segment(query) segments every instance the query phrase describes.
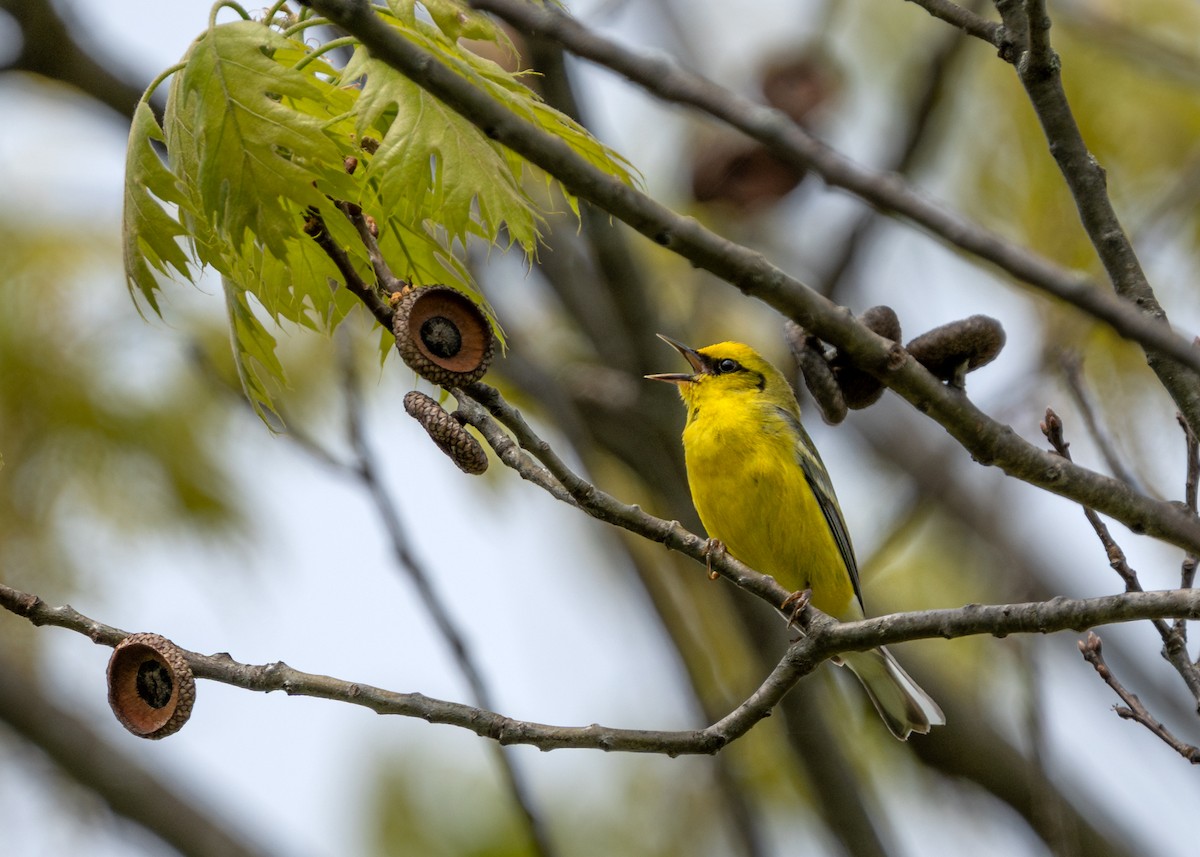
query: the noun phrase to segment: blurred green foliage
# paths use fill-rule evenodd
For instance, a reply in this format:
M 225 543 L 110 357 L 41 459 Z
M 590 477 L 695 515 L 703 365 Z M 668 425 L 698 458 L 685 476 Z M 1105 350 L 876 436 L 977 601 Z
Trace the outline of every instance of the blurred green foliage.
M 70 591 L 80 546 L 71 544 L 78 520 L 126 536 L 191 533 L 227 537 L 239 530 L 240 510 L 222 448 L 228 411 L 185 362 L 186 340 L 171 348 L 148 346 L 145 323 L 120 303 L 120 264 L 109 236 L 80 227 L 70 230 L 70 253 L 64 253 L 61 232 L 8 219 L 0 220 L 0 242 L 6 249 L 5 273 L 0 284 L 0 445 L 7 465 L 0 472 L 0 564 L 10 585 L 28 585 L 49 598 Z

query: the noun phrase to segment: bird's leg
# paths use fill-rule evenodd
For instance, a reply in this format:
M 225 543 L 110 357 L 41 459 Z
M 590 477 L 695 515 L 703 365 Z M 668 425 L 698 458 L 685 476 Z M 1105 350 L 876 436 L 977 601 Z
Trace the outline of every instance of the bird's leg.
M 709 578 L 715 580 L 719 578 L 719 573 L 713 570 L 712 565 L 713 556 L 721 557 L 725 555 L 726 549 L 724 545 L 719 539 L 709 538 L 706 543 L 704 554 Z
M 799 630 L 798 619 L 809 604 L 812 597 L 812 590 L 807 588 L 794 592 L 786 598 L 780 607 L 781 612 L 788 618 L 788 627 Z

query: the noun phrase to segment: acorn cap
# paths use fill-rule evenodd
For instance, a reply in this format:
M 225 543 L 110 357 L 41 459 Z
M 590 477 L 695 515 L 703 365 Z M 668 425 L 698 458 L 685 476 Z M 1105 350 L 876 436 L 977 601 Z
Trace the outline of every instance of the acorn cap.
M 407 413 L 419 422 L 442 451 L 446 453 L 463 472 L 473 475 L 483 474 L 488 466 L 488 458 L 481 444 L 457 420 L 432 398 L 418 391 L 411 391 L 404 396 L 404 406 Z
M 135 735 L 149 739 L 159 739 L 177 732 L 189 718 L 195 699 L 195 681 L 182 650 L 164 637 L 150 633 L 137 633 L 129 636 L 115 647 L 107 668 L 109 703 L 116 717 L 126 729 Z
M 495 339 L 491 323 L 475 301 L 459 290 L 443 285 L 433 285 L 406 290 L 394 307 L 393 327 L 398 349 L 406 364 L 424 378 L 442 387 L 464 386 L 476 381 L 485 374 L 493 356 Z

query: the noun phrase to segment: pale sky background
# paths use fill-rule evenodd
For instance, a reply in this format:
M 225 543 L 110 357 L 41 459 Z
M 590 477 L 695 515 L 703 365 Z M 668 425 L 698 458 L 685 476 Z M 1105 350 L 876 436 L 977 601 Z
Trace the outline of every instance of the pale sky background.
M 130 630 L 154 630 L 198 651 L 225 651 L 251 664 L 282 659 L 299 669 L 465 702 L 465 686 L 390 556 L 373 509 L 357 487 L 320 469 L 249 418 L 234 450 L 249 508 L 255 509 L 252 554 L 168 545 L 127 545 L 84 525 L 76 541 L 85 546 L 91 586 L 73 605 L 93 618 Z M 495 465 L 488 488 L 471 483 L 429 445 L 429 453 L 388 464 L 410 537 L 469 638 L 503 714 L 549 723 L 669 728 L 694 727 L 675 667 L 606 530 Z M 214 810 L 281 853 L 322 857 L 365 851 L 363 823 L 377 758 L 389 754 L 425 767 L 435 758 L 473 778 L 492 775 L 486 746 L 472 734 L 322 701 L 255 694 L 203 681 L 192 720 L 179 734 L 161 742 L 141 742 L 124 733 L 108 711 L 102 678 L 109 651 L 65 630 L 42 629 L 49 664 L 65 700 L 138 759 L 181 782 Z M 0 181 L 10 210 L 18 207 L 30 217 L 104 219 L 119 229 L 126 129 L 105 110 L 62 90 L 8 76 L 0 79 Z M 1141 774 L 1143 754 L 1169 751 L 1110 712 L 1110 700 L 1067 641 L 1032 640 L 1045 681 L 1051 747 L 1092 760 L 1094 777 L 1077 785 L 1145 824 L 1165 855 L 1195 846 L 1187 816 L 1198 795 L 1191 770 L 1181 761 Z M 44 762 L 22 753 L 15 760 L 0 758 L 0 837 L 19 855 L 166 853 L 160 846 L 122 828 L 97 841 L 94 825 L 62 826 L 61 797 Z M 81 31 L 145 80 L 177 60 L 208 19 L 208 2 L 84 2 L 70 3 Z M 898 789 L 889 815 L 914 854 L 971 853 L 977 857 L 1037 854 L 1016 824 L 970 812 L 971 800 L 948 787 L 939 806 L 916 805 Z M 581 81 L 597 131 L 651 178 L 668 174 L 684 119 L 585 67 Z M 735 88 L 746 85 L 746 58 L 767 46 L 809 36 L 795 3 L 773 0 L 729 28 L 726 4 L 697 4 L 688 25 L 699 35 L 722 32 L 705 71 Z M 1024 369 L 1018 331 L 1025 304 L 995 288 L 964 296 L 950 275 L 928 278 L 926 291 L 897 287 L 893 307 L 937 305 L 945 320 L 981 311 L 1004 317 L 1011 339 L 1000 363 L 972 377 L 974 399 L 1005 403 L 1005 387 Z M 589 794 L 602 814 L 607 792 L 639 771 L 698 765 L 696 760 L 589 754 L 581 777 L 582 752 L 521 749 L 517 761 L 542 796 L 567 788 Z M 810 422 L 835 479 L 861 556 L 872 550 L 875 493 L 849 435 Z M 1081 515 L 1063 501 L 1031 491 L 1025 514 L 1063 531 L 1063 559 L 1089 558 L 1078 571 L 1081 593 L 1116 592 Z M 379 382 L 389 393 L 370 404 L 373 448 L 419 449 L 427 440 L 398 404 L 415 379 L 398 360 L 391 360 Z M 900 280 L 908 270 L 985 277 L 905 231 L 875 258 Z M 122 373 L 144 360 L 184 360 L 184 348 L 167 323 L 149 322 Z M 1128 538 L 1123 543 L 1151 587 L 1171 585 L 1176 554 Z M 779 813 L 772 830 L 782 855 L 807 838 L 801 821 Z M 96 285 L 112 290 L 113 311 L 133 314 L 116 269 L 97 273 Z M 177 307 L 220 301 L 214 291 L 180 286 L 168 300 Z M 627 10 L 603 21 L 634 42 L 639 14 Z M 840 147 L 862 158 L 871 155 L 870 135 L 840 138 L 830 130 Z M 1036 437 L 1036 410 L 1011 418 L 1024 437 Z M 1152 655 L 1158 646 L 1143 628 L 1121 631 Z M 827 194 L 831 220 L 854 208 L 844 197 Z M 447 509 L 471 524 L 469 534 L 439 524 Z M 878 106 L 859 102 L 848 110 L 847 129 Z M 1164 472 L 1182 474 L 1174 444 Z M 600 3 L 574 4 L 585 21 Z M 821 240 L 816 223 L 805 240 Z M 664 371 L 674 364 L 664 348 Z

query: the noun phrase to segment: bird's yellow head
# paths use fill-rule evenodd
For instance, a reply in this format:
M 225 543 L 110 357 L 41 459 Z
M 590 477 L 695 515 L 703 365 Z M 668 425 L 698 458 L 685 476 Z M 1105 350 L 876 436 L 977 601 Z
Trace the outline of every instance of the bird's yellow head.
M 646 378 L 676 384 L 690 411 L 694 411 L 707 402 L 720 401 L 727 404 L 743 399 L 747 404 L 762 403 L 794 407 L 795 399 L 787 380 L 774 366 L 749 346 L 738 342 L 724 342 L 698 349 L 693 349 L 659 333 L 662 339 L 676 349 L 690 363 L 693 373 L 670 373 L 647 375 Z

